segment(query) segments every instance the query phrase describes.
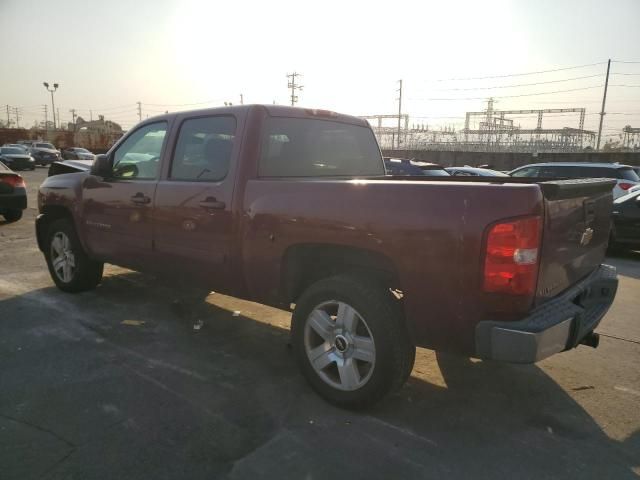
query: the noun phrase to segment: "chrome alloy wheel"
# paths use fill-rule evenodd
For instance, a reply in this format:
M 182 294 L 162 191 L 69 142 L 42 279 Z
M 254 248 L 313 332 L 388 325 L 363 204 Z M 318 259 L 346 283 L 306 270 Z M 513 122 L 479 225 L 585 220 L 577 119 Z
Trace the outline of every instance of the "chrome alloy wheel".
M 304 344 L 306 353 L 313 368 L 318 375 L 324 382 L 333 387 L 345 391 L 352 391 L 360 388 L 368 382 L 374 370 L 376 353 L 374 339 L 368 326 L 360 314 L 351 306 L 343 302 L 332 300 L 315 307 L 310 314 L 305 323 L 304 332 Z
M 52 239 L 50 247 L 51 263 L 56 276 L 63 282 L 68 283 L 72 281 L 76 270 L 75 256 L 71 248 L 71 243 L 67 235 L 62 232 L 56 232 Z

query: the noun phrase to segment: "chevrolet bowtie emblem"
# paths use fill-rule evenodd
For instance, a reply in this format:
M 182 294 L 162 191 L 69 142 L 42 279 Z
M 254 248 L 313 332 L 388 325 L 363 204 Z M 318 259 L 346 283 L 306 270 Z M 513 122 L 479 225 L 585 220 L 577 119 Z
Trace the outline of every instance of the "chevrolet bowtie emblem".
M 584 232 L 582 233 L 580 241 L 580 245 L 583 246 L 587 246 L 591 241 L 593 237 L 594 231 L 592 228 L 586 228 Z

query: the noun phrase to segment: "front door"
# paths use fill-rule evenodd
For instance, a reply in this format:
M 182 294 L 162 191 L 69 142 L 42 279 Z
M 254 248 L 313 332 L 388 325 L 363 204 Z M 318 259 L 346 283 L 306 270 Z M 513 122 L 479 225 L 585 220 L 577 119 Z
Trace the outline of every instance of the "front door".
M 143 125 L 133 132 L 111 153 L 113 160 L 112 174 L 108 178 L 88 177 L 83 186 L 83 218 L 87 247 L 94 256 L 120 265 L 143 269 L 149 264 L 152 254 L 152 236 L 153 204 L 161 158 L 163 153 L 168 122 L 162 121 Z
M 227 278 L 233 223 L 231 204 L 234 183 L 233 177 L 238 149 L 236 134 L 236 118 L 230 115 L 187 117 L 180 122 L 173 154 L 162 180 L 158 184 L 155 198 L 154 219 L 154 246 L 158 261 L 175 278 L 183 282 L 193 281 L 201 285 L 215 289 L 229 285 Z

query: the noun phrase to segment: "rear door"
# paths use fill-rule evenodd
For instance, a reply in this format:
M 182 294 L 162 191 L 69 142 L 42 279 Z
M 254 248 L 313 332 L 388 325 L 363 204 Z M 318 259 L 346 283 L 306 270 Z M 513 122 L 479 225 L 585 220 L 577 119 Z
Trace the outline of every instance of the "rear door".
M 553 297 L 586 276 L 601 264 L 604 259 L 608 241 L 612 206 L 612 189 L 615 184 L 615 180 L 592 180 L 579 179 L 540 183 L 545 197 L 545 213 L 540 270 L 538 279 L 537 300 L 542 302 Z
M 157 264 L 164 270 L 186 281 L 195 280 L 199 283 L 204 283 L 214 289 L 224 285 L 229 267 L 229 256 L 233 231 L 232 198 L 234 183 L 235 162 L 239 149 L 239 143 L 235 133 L 238 128 L 237 118 L 232 115 L 211 115 L 195 117 L 184 117 L 179 121 L 177 137 L 170 161 L 157 188 L 155 200 L 153 237 Z
M 168 125 L 165 120 L 144 125 L 133 131 L 111 154 L 113 158 L 113 169 L 111 177 L 103 179 L 91 175 L 83 184 L 83 220 L 87 243 L 90 250 L 94 255 L 117 264 L 144 269 L 149 265 L 152 252 L 152 211 L 159 170 L 160 160 L 163 154 Z

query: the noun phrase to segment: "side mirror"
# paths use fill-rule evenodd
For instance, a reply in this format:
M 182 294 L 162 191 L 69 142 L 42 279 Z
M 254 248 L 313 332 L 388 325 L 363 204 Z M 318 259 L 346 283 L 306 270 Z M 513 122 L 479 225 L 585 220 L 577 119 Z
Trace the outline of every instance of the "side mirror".
M 92 175 L 99 176 L 104 178 L 108 178 L 112 176 L 113 171 L 112 160 L 108 155 L 101 154 L 96 156 L 91 168 L 90 172 Z

